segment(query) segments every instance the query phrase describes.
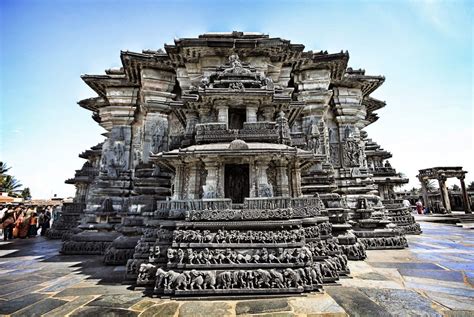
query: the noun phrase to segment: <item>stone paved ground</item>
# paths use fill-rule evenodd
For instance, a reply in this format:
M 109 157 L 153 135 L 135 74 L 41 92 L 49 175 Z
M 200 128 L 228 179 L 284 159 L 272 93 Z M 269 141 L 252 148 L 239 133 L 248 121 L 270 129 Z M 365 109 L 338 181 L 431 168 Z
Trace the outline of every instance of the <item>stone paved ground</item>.
M 326 292 L 297 297 L 230 301 L 226 300 L 184 300 L 178 301 L 144 297 L 139 291 L 133 291 L 118 282 L 124 267 L 105 267 L 100 264 L 101 258 L 94 256 L 58 256 L 59 241 L 49 241 L 39 238 L 9 242 L 0 241 L 0 314 L 18 316 L 66 316 L 207 316 L 329 316 L 474 316 L 474 231 L 444 224 L 422 223 L 423 235 L 409 237 L 410 248 L 405 250 L 383 251 L 369 251 L 366 262 L 351 262 L 351 278 L 343 278 L 338 285 L 325 287 Z

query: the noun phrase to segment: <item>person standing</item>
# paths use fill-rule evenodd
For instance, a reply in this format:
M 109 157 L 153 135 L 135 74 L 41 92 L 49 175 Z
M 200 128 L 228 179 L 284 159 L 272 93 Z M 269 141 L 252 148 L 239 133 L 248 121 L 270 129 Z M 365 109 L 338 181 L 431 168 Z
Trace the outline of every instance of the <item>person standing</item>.
M 28 235 L 28 237 L 36 237 L 38 228 L 37 226 L 38 222 L 38 217 L 36 211 L 37 210 L 32 210 L 30 217 L 29 226 L 30 224 Z
M 423 206 L 421 202 L 419 201 L 417 201 L 416 204 L 416 209 L 418 214 L 423 214 Z
M 3 216 L 2 221 L 3 231 L 4 237 L 4 241 L 13 239 L 13 229 L 15 226 L 15 220 L 16 220 L 15 216 L 15 212 L 13 206 L 10 206 Z
M 50 225 L 51 215 L 50 211 L 47 209 L 45 210 L 43 210 L 43 216 L 41 226 L 41 236 L 44 236 L 46 233 L 47 229 L 49 229 Z

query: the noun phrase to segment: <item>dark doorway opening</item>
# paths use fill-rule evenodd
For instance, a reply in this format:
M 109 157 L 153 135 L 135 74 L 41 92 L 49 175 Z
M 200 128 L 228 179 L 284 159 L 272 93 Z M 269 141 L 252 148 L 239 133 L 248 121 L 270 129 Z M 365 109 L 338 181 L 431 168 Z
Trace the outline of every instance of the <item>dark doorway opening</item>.
M 232 202 L 235 203 L 240 204 L 244 202 L 244 198 L 249 197 L 249 164 L 225 164 L 225 197 L 232 199 Z
M 243 128 L 243 124 L 246 120 L 246 110 L 244 109 L 229 109 L 229 111 L 228 115 L 229 121 L 228 123 L 229 129 L 239 129 L 239 130 Z

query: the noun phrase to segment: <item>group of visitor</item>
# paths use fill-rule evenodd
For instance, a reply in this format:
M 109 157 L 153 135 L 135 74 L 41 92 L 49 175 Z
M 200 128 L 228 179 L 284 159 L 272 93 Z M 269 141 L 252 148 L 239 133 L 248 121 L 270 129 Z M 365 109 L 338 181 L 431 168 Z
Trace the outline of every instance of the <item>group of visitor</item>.
M 41 235 L 45 235 L 47 230 L 50 226 L 52 218 L 53 210 L 51 206 L 44 207 L 34 206 L 26 206 L 22 204 L 18 205 L 10 205 L 0 206 L 0 227 L 3 231 L 3 236 L 4 240 L 9 240 L 17 238 L 30 238 L 38 236 L 38 229 Z

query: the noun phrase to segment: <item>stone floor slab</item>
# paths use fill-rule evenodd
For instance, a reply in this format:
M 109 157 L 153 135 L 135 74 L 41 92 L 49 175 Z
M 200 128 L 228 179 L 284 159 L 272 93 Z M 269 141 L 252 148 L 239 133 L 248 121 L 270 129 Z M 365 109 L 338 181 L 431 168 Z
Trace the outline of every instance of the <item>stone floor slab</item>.
M 210 317 L 231 316 L 235 315 L 234 309 L 230 304 L 226 302 L 214 301 L 202 301 L 200 302 L 194 301 L 190 302 L 186 302 L 181 305 L 179 309 L 179 317 L 193 316 L 196 317 Z
M 243 301 L 237 302 L 235 309 L 237 315 L 257 314 L 264 313 L 279 312 L 290 311 L 291 309 L 287 298 L 282 298 L 280 299 L 263 299 L 257 300 Z
M 382 289 L 374 289 L 362 288 L 360 290 L 376 303 L 395 316 L 426 316 L 441 317 L 441 314 L 432 308 L 432 302 L 413 291 L 404 290 Z
M 353 317 L 377 316 L 384 317 L 388 317 L 392 315 L 384 308 L 373 301 L 365 294 L 356 288 L 340 287 L 335 286 L 333 287 L 326 287 L 327 292 L 336 302 L 340 306 Z
M 36 294 L 32 293 L 34 294 L 29 294 L 15 299 L 1 302 L 0 309 L 0 314 L 6 315 L 11 314 L 41 300 L 46 297 L 46 295 L 40 294 Z
M 55 309 L 49 312 L 48 313 L 48 317 L 62 317 L 72 313 L 73 312 L 77 309 L 83 306 L 89 302 L 93 300 L 94 300 L 95 296 L 91 295 L 87 295 L 85 296 L 79 296 L 74 299 Z
M 68 302 L 62 300 L 51 298 L 46 298 L 42 300 L 24 308 L 18 311 L 11 315 L 13 317 L 25 316 L 26 317 L 33 317 L 40 316 L 49 312 L 63 305 Z
M 174 316 L 177 312 L 179 307 L 179 303 L 175 302 L 169 302 L 151 306 L 144 311 L 138 316 L 143 317 L 150 317 L 157 316 L 170 317 Z M 197 315 L 200 312 L 196 312 Z

